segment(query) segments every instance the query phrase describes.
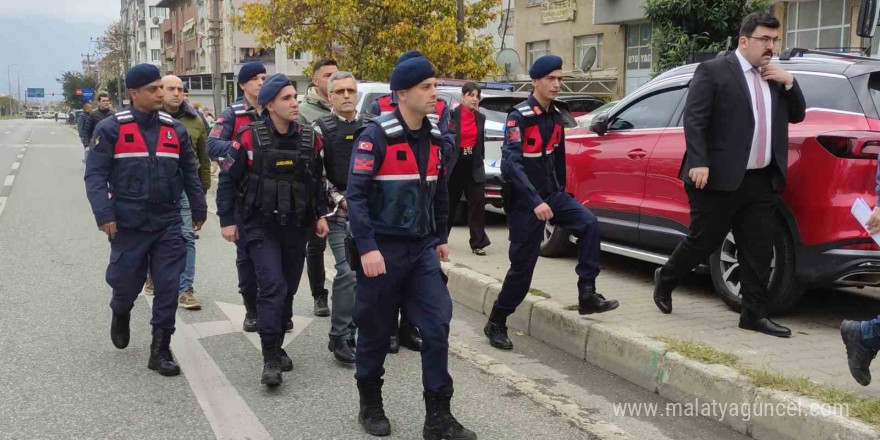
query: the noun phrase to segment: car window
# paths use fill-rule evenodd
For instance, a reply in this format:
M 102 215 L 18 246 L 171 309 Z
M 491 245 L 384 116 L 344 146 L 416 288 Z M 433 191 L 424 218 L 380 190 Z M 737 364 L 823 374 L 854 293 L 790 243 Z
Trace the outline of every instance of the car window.
M 366 113 L 374 101 L 381 96 L 388 94 L 386 93 L 372 92 L 374 93 L 367 93 L 364 98 L 362 107 L 360 110 L 361 113 Z
M 605 104 L 602 100 L 588 99 L 577 99 L 575 100 L 567 100 L 571 112 L 591 112 Z
M 807 108 L 822 108 L 859 113 L 863 112 L 862 107 L 854 90 L 848 79 L 835 77 L 801 74 L 794 74 L 794 75 L 803 94 L 806 102 Z
M 673 113 L 685 92 L 686 88 L 677 88 L 675 89 L 667 89 L 644 97 L 632 103 L 621 112 L 615 115 L 609 125 L 609 130 L 644 129 L 666 127 Z
M 483 97 L 480 102 L 480 107 L 484 109 L 503 113 L 506 115 L 510 110 L 514 106 L 527 99 L 527 97 L 505 96 L 496 96 L 492 97 Z

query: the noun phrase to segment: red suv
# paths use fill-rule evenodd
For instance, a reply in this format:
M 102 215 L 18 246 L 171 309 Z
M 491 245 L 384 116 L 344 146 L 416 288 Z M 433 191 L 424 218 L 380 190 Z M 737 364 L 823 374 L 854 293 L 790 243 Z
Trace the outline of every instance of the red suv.
M 781 313 L 791 310 L 806 288 L 834 285 L 851 286 L 880 286 L 880 250 L 850 213 L 855 198 L 862 197 L 872 206 L 876 201 L 875 184 L 880 137 L 880 62 L 874 59 L 798 52 L 796 58 L 784 53 L 782 60 L 774 59 L 795 76 L 807 100 L 806 120 L 790 126 L 788 178 L 778 217 L 766 219 L 779 224 L 784 232 L 776 237 L 770 286 L 772 297 L 769 304 L 772 312 Z M 689 84 L 697 64 L 691 64 L 663 73 L 593 120 L 590 128 L 575 128 L 566 133 L 567 187 L 574 197 L 594 212 L 601 223 L 602 250 L 661 264 L 688 232 L 689 204 L 678 174 L 685 148 L 682 115 Z M 717 292 L 727 304 L 736 309 L 740 303 L 737 247 L 731 233 L 707 263 Z M 541 255 L 552 256 L 568 250 L 570 237 L 565 231 L 548 224 Z

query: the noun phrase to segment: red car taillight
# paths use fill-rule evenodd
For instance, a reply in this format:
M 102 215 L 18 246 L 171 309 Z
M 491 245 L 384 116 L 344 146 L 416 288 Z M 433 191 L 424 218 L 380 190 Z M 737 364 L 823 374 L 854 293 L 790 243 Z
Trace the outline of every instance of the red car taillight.
M 880 152 L 880 132 L 860 131 L 843 131 L 839 132 L 832 132 L 821 134 L 816 137 L 817 142 L 830 153 L 837 157 L 847 159 L 877 159 Z

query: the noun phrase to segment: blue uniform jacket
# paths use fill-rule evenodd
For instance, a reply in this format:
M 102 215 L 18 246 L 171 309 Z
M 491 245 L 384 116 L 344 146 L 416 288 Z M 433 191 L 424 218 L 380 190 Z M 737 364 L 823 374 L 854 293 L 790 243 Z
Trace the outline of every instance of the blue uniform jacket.
M 436 121 L 432 121 L 436 124 L 440 131 L 444 141 L 444 153 L 445 157 L 452 157 L 451 155 L 455 150 L 455 133 L 449 131 L 450 123 L 450 108 L 447 102 L 442 113 Z M 379 98 L 376 98 L 369 107 L 368 112 L 369 113 L 375 116 L 381 116 L 381 111 L 379 103 Z M 392 96 L 391 104 L 396 108 L 396 99 Z M 439 96 L 437 100 L 441 100 Z
M 447 220 L 449 209 L 447 178 L 439 143 L 442 139 L 438 128 L 425 117 L 422 127 L 415 132 L 410 130 L 400 117 L 399 110 L 365 124 L 354 143 L 346 193 L 351 228 L 359 253 L 364 254 L 377 249 L 376 235 L 415 238 L 422 236 L 433 236 L 438 245 L 447 243 Z M 403 135 L 407 145 L 397 145 L 389 156 L 387 131 L 393 132 L 398 140 Z M 430 142 L 432 138 L 439 145 L 432 147 Z
M 133 108 L 101 121 L 95 129 L 84 177 L 88 197 L 98 226 L 115 221 L 119 228 L 147 231 L 158 231 L 181 221 L 179 201 L 184 190 L 191 206 L 193 221 L 202 222 L 206 220 L 207 206 L 198 175 L 198 164 L 185 126 L 164 112 L 143 113 Z M 115 151 L 120 131 L 120 124 L 116 118 L 131 114 L 146 145 L 147 154 L 126 154 Z M 165 139 L 158 139 L 162 125 L 173 130 L 179 145 L 179 153 L 159 151 L 164 148 Z
M 248 104 L 246 100 L 242 98 L 225 109 L 220 116 L 215 120 L 215 124 L 208 137 L 206 147 L 209 157 L 213 160 L 224 158 L 232 148 L 238 134 L 234 132 L 235 130 L 235 119 L 243 112 L 247 112 L 251 119 L 255 121 L 256 117 L 253 111 L 253 107 Z
M 558 112 L 551 102 L 549 111 L 543 110 L 538 102 L 530 95 L 527 101 L 514 107 L 509 114 L 505 127 L 505 137 L 502 147 L 502 160 L 501 165 L 502 177 L 513 186 L 514 200 L 513 205 L 532 210 L 544 202 L 543 198 L 555 191 L 565 192 L 566 174 L 564 131 L 558 117 Z M 548 147 L 544 156 L 540 155 L 541 146 L 538 139 Z M 526 118 L 536 120 L 537 124 L 530 127 L 526 126 Z M 555 129 L 559 137 L 558 142 L 552 139 Z M 529 142 L 530 133 L 534 141 Z

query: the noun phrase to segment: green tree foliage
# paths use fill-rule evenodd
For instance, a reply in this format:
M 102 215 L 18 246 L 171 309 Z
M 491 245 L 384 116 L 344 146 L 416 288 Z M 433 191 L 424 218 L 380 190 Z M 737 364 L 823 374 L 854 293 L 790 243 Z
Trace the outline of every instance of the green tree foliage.
M 62 85 L 63 94 L 65 103 L 69 105 L 71 109 L 81 109 L 83 105 L 82 97 L 76 94 L 76 89 L 94 89 L 97 85 L 97 81 L 94 77 L 88 76 L 84 76 L 83 73 L 74 71 L 64 71 L 61 76 L 55 80 Z

